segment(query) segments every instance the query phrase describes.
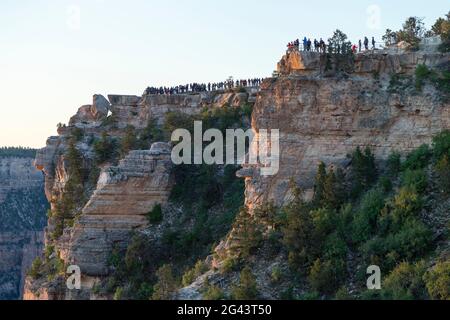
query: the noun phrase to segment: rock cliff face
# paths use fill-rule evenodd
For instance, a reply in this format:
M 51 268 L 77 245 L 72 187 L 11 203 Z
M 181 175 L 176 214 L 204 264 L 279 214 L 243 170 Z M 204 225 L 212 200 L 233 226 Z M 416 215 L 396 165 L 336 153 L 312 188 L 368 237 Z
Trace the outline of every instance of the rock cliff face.
M 197 94 L 134 96 L 110 95 L 107 100 L 101 96 L 95 96 L 92 104 L 80 108 L 67 127 L 61 126 L 58 137 L 50 137 L 45 148 L 37 153 L 35 166 L 45 173 L 46 194 L 54 209 L 56 200 L 60 197 L 69 178 L 65 153 L 68 148 L 70 136 L 75 128 L 83 130 L 83 138 L 75 145 L 82 154 L 84 166 L 91 169 L 94 158 L 92 139 L 98 139 L 105 130 L 111 137 L 122 138 L 130 125 L 141 131 L 151 121 L 163 125 L 167 113 L 171 112 L 197 115 L 205 108 L 241 105 L 246 102 L 255 102 L 252 118 L 252 127 L 256 134 L 262 129 L 280 129 L 280 167 L 277 175 L 262 177 L 258 166 L 247 166 L 237 173 L 246 181 L 246 203 L 250 209 L 269 201 L 281 206 L 290 199 L 289 183 L 292 178 L 306 190 L 311 189 L 319 160 L 331 166 L 348 166 L 350 159 L 346 156 L 359 146 L 370 146 L 381 162 L 394 150 L 403 153 L 410 151 L 424 143 L 429 143 L 435 134 L 450 127 L 450 105 L 441 99 L 434 86 L 426 85 L 418 91 L 413 82 L 417 64 L 424 64 L 431 68 L 439 68 L 449 64 L 449 55 L 420 52 L 380 52 L 359 54 L 353 59 L 336 60 L 321 54 L 290 51 L 278 65 L 279 77 L 266 79 L 259 90 L 253 89 L 246 92 L 210 92 Z M 157 204 L 166 205 L 172 187 L 170 146 L 158 142 L 144 151 L 132 151 L 117 164 L 106 164 L 101 167 L 100 179 L 85 188 L 86 203 L 79 203 L 80 214 L 72 227 L 66 227 L 63 236 L 54 242 L 47 232 L 46 243 L 55 245 L 65 263 L 80 265 L 83 276 L 83 290 L 79 293 L 69 292 L 55 282 L 27 281 L 25 299 L 97 298 L 92 289 L 95 284 L 109 273 L 107 261 L 113 246 L 126 246 L 132 230 L 139 230 L 147 226 L 145 215 Z M 198 297 L 197 292 L 188 291 L 187 297 Z M 218 250 L 226 250 L 227 244 L 222 243 Z M 53 225 L 49 220 L 49 231 Z
M 42 173 L 35 169 L 32 164 L 33 158 L 5 157 L 0 157 L 0 299 L 18 299 L 22 293 L 26 273 L 32 262 L 42 251 L 43 245 L 43 231 L 46 221 L 46 213 L 48 205 L 44 195 L 44 179 Z
M 157 204 L 163 204 L 167 203 L 172 184 L 170 170 L 172 163 L 170 157 L 170 149 L 168 145 L 161 143 L 152 145 L 151 151 L 133 151 L 116 167 L 110 167 L 101 173 L 96 190 L 82 211 L 82 215 L 69 234 L 66 234 L 62 240 L 64 244 L 61 248 L 61 256 L 67 263 L 79 266 L 85 275 L 94 276 L 104 276 L 108 274 L 108 267 L 107 262 L 113 246 L 126 246 L 130 236 L 130 231 L 144 227 L 147 223 L 146 215 Z
M 133 231 L 137 231 L 148 225 L 146 215 L 157 204 L 166 205 L 173 183 L 172 175 L 171 146 L 165 143 L 154 143 L 148 150 L 132 151 L 116 165 L 111 163 L 103 165 L 97 183 L 86 187 L 86 195 L 87 201 L 78 208 L 81 214 L 77 217 L 73 226 L 65 228 L 63 236 L 55 241 L 49 236 L 55 227 L 51 218 L 46 235 L 47 245 L 54 245 L 59 255 L 67 265 L 72 264 L 80 266 L 83 275 L 82 282 L 83 291 L 77 292 L 69 292 L 61 284 L 28 278 L 24 295 L 24 299 L 87 299 L 94 298 L 91 288 L 102 278 L 109 274 L 108 259 L 113 248 L 126 246 Z M 239 106 L 255 99 L 257 88 L 241 92 L 208 92 L 196 94 L 185 94 L 169 96 L 153 95 L 139 97 L 135 96 L 109 95 L 108 100 L 98 95 L 94 96 L 92 105 L 82 106 L 70 120 L 69 125 L 60 127 L 58 137 L 50 137 L 45 148 L 37 152 L 35 167 L 45 172 L 45 184 L 46 194 L 54 210 L 69 179 L 68 166 L 65 154 L 68 148 L 70 136 L 75 128 L 82 130 L 84 137 L 75 145 L 82 155 L 84 165 L 91 170 L 95 155 L 91 141 L 99 138 L 105 130 L 113 138 L 119 139 L 123 137 L 125 128 L 132 126 L 137 130 L 143 130 L 151 121 L 160 126 L 164 123 L 166 115 L 171 112 L 193 115 L 199 114 L 204 108 L 219 108 L 225 106 Z
M 278 65 L 279 78 L 269 79 L 263 83 L 254 108 L 252 124 L 253 131 L 257 132 L 261 129 L 280 129 L 280 172 L 275 176 L 261 177 L 258 168 L 241 170 L 240 175 L 246 178 L 246 199 L 250 208 L 267 201 L 273 201 L 279 205 L 285 203 L 289 198 L 288 186 L 291 178 L 307 190 L 312 188 L 313 179 L 319 162 L 323 161 L 328 165 L 346 166 L 349 161 L 347 155 L 357 147 L 371 146 L 378 160 L 386 159 L 393 150 L 404 154 L 425 143 L 429 143 L 435 134 L 450 128 L 450 106 L 448 102 L 443 102 L 433 86 L 426 86 L 419 93 L 413 85 L 398 89 L 392 79 L 398 77 L 411 80 L 418 64 L 424 64 L 431 68 L 439 68 L 449 63 L 449 54 L 416 52 L 392 53 L 384 52 L 360 54 L 348 64 L 346 72 L 339 72 L 339 67 L 334 61 L 326 62 L 327 57 L 318 53 L 293 51 L 287 53 Z

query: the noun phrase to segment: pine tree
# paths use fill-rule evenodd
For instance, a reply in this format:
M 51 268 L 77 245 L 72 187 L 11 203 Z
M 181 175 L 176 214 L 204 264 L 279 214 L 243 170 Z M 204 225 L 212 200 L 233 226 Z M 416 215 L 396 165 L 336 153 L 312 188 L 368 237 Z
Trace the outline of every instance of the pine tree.
M 231 236 L 233 245 L 230 250 L 232 254 L 245 258 L 249 256 L 253 253 L 254 249 L 258 248 L 260 243 L 262 239 L 262 233 L 259 225 L 250 215 L 247 208 L 242 208 L 236 219 L 234 223 L 233 230 Z
M 316 176 L 315 180 L 314 193 L 314 197 L 313 202 L 315 206 L 321 206 L 323 203 L 324 199 L 325 185 L 327 177 L 326 167 L 324 163 L 320 162 Z
M 336 176 L 333 169 L 331 169 L 329 173 L 326 176 L 326 178 L 324 184 L 324 193 L 322 206 L 325 207 L 332 209 L 336 209 L 339 205 L 338 200 L 336 194 Z
M 122 140 L 121 147 L 121 156 L 122 158 L 126 156 L 130 151 L 136 149 L 137 147 L 137 142 L 136 131 L 134 127 L 130 125 L 128 125 L 125 130 L 125 135 Z
M 166 264 L 159 269 L 156 274 L 158 281 L 154 287 L 154 292 L 152 296 L 152 300 L 169 300 L 173 298 L 173 295 L 177 288 L 177 283 L 173 275 L 172 268 L 171 264 Z
M 372 152 L 368 146 L 363 153 L 359 147 L 355 151 L 352 156 L 352 173 L 353 177 L 352 196 L 357 197 L 364 191 L 368 189 L 376 180 L 377 176 L 377 171 L 375 162 L 375 158 Z
M 94 143 L 94 149 L 96 156 L 96 161 L 98 164 L 102 164 L 110 160 L 115 156 L 116 150 L 116 146 L 114 142 L 108 135 L 106 132 L 103 132 L 101 138 Z
M 439 185 L 444 193 L 450 193 L 450 164 L 449 157 L 448 155 L 444 155 L 441 159 L 436 165 L 435 169 L 437 173 Z
M 258 295 L 258 291 L 257 286 L 256 279 L 251 270 L 248 266 L 241 271 L 240 276 L 240 283 L 232 288 L 232 295 L 233 299 L 238 300 L 253 300 L 257 299 Z

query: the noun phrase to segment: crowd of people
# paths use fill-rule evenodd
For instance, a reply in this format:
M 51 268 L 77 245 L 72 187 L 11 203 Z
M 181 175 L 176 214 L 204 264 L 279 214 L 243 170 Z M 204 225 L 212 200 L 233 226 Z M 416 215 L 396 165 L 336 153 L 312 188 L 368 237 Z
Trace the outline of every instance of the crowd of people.
M 326 51 L 327 46 L 325 42 L 321 37 L 320 40 L 314 39 L 314 41 L 311 41 L 311 39 L 305 37 L 302 42 L 302 46 L 300 46 L 300 40 L 298 39 L 287 44 L 288 49 L 296 49 L 304 51 L 312 51 L 325 53 Z
M 223 82 L 213 83 L 194 83 L 183 85 L 176 86 L 172 87 L 148 87 L 145 91 L 145 95 L 171 95 L 189 93 L 196 93 L 212 91 L 224 90 L 236 88 L 254 87 L 258 87 L 264 79 L 258 78 L 249 79 L 235 80 L 231 79 Z
M 320 40 L 314 39 L 313 42 L 310 38 L 304 37 L 302 44 L 299 39 L 289 42 L 287 46 L 289 50 L 295 49 L 303 51 L 310 51 L 323 53 L 327 53 L 327 45 L 321 37 Z M 351 46 L 353 53 L 360 52 L 364 50 L 368 51 L 370 43 L 369 38 L 364 37 L 364 41 L 359 40 L 358 45 L 355 44 Z M 371 41 L 372 49 L 373 51 L 376 47 L 376 42 L 373 36 Z M 336 50 L 339 54 L 342 48 L 337 48 Z

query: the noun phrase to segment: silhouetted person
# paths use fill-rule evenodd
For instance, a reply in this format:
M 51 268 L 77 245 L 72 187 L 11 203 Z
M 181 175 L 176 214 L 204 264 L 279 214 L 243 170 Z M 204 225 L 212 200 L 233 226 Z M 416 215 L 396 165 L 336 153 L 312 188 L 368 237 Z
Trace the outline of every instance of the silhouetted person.
M 364 42 L 365 49 L 366 51 L 369 50 L 369 41 L 367 37 L 365 37 Z

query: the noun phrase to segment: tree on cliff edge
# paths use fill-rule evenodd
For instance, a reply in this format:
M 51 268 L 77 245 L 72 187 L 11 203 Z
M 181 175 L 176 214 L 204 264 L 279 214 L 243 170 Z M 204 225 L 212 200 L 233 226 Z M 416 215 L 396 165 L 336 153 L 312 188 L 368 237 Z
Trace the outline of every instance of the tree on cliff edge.
M 337 29 L 334 33 L 332 37 L 328 39 L 328 43 L 329 43 L 328 47 L 329 53 L 332 53 L 343 54 L 351 52 L 351 43 L 348 39 L 347 35 L 343 32 L 341 30 Z

